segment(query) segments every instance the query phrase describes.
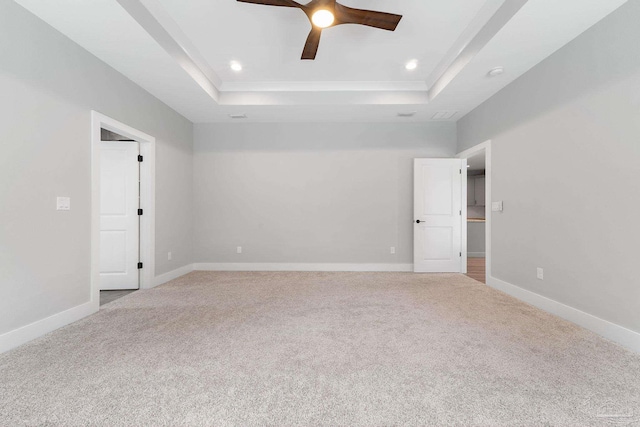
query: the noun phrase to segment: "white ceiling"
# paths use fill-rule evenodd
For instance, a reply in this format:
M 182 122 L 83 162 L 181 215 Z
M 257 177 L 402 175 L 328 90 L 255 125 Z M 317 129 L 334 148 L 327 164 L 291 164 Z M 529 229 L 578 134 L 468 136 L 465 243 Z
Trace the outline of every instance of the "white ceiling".
M 311 26 L 304 13 L 299 9 L 242 3 L 234 1 L 189 0 L 186 8 L 184 0 L 159 0 L 223 82 L 294 82 L 341 81 L 392 82 L 425 81 L 429 73 L 482 8 L 484 1 L 452 0 L 419 0 L 415 1 L 363 0 L 343 0 L 347 5 L 404 15 L 395 33 L 358 25 L 341 25 L 323 31 L 317 58 L 313 61 L 301 61 L 300 56 Z M 413 73 L 404 68 L 406 61 L 420 58 L 421 67 Z M 245 67 L 241 74 L 231 71 L 228 64 L 231 59 L 239 60 Z
M 625 0 L 345 0 L 347 6 L 403 14 L 403 18 L 395 33 L 357 25 L 344 25 L 324 30 L 316 61 L 300 61 L 300 57 L 310 26 L 306 16 L 298 9 L 250 4 L 225 0 L 15 0 L 20 4 L 194 122 L 231 122 L 230 114 L 244 113 L 249 117 L 243 121 L 267 122 L 280 121 L 430 121 L 439 110 L 457 112 L 449 120 L 457 120 L 525 72 L 623 4 Z M 504 66 L 505 74 L 490 79 L 486 73 L 495 66 Z M 419 67 L 411 73 L 403 66 L 409 59 L 418 59 Z M 239 74 L 231 71 L 228 64 L 233 60 L 241 62 L 244 68 Z M 413 117 L 396 117 L 399 112 L 417 112 Z

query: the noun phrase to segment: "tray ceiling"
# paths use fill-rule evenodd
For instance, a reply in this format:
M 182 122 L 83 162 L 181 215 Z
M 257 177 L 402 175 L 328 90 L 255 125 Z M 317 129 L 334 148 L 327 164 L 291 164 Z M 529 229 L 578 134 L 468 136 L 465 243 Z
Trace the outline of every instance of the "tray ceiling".
M 457 120 L 525 72 L 623 4 L 626 0 L 343 0 L 344 5 L 405 15 L 396 31 L 390 32 L 357 25 L 344 25 L 324 30 L 316 61 L 300 61 L 300 55 L 311 25 L 299 9 L 241 3 L 231 0 L 57 0 L 53 2 L 38 0 L 15 0 L 21 5 L 194 122 L 233 122 L 229 115 L 244 113 L 247 121 L 404 121 Z M 486 72 L 497 66 L 504 67 L 506 73 L 490 79 Z M 419 66 L 411 72 L 403 66 L 413 58 Z M 232 60 L 243 64 L 241 73 L 230 69 Z M 397 113 L 415 113 L 407 117 L 399 117 Z

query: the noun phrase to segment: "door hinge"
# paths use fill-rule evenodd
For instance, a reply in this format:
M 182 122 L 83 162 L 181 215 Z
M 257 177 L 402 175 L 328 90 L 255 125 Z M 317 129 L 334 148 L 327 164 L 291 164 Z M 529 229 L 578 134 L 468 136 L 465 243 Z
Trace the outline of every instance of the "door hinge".
M 460 209 L 459 214 L 462 215 L 462 211 Z
M 462 253 L 460 252 L 459 256 L 462 257 Z
M 143 268 L 143 264 L 144 263 L 140 262 L 137 264 L 137 268 L 139 269 L 142 269 Z
M 137 158 L 138 158 L 138 162 L 143 162 L 143 157 L 142 155 L 138 155 Z
M 462 173 L 462 169 L 459 170 L 460 174 Z
M 143 209 L 138 209 L 138 214 L 139 216 L 143 215 Z

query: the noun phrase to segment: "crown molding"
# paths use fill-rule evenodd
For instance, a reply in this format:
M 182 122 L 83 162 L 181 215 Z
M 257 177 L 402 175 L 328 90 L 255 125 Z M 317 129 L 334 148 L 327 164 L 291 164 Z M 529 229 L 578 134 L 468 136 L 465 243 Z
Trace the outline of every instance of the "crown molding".
M 158 0 L 116 0 L 139 24 L 212 99 L 220 105 L 415 105 L 426 104 L 440 94 L 498 32 L 503 28 L 528 0 L 487 0 L 482 9 L 450 49 L 426 81 L 340 81 L 326 82 L 282 81 L 256 82 L 222 81 L 178 25 L 163 7 Z

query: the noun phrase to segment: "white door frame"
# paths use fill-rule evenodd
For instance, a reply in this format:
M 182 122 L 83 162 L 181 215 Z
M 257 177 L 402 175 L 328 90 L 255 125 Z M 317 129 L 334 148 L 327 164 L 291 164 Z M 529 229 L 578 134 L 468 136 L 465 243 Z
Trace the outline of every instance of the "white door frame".
M 485 263 L 486 273 L 485 282 L 489 283 L 487 280 L 491 275 L 491 235 L 492 213 L 491 209 L 492 193 L 492 168 L 491 145 L 491 139 L 482 143 L 463 151 L 457 155 L 458 158 L 467 159 L 479 153 L 484 151 L 485 155 L 485 168 L 486 172 L 485 185 L 486 189 L 485 194 L 485 244 L 486 248 Z M 466 203 L 463 203 L 463 245 L 462 243 L 464 273 L 467 273 L 467 212 Z M 463 183 L 464 188 L 463 195 L 466 199 L 466 190 L 467 180 L 464 178 Z
M 91 302 L 99 309 L 100 277 L 99 273 L 100 247 L 100 157 L 99 144 L 101 140 L 101 127 L 139 142 L 140 152 L 144 159 L 140 166 L 140 175 L 141 183 L 140 194 L 141 206 L 145 212 L 140 219 L 140 254 L 143 265 L 140 276 L 140 289 L 152 288 L 155 274 L 155 138 L 113 119 L 95 111 L 91 111 L 91 217 Z

